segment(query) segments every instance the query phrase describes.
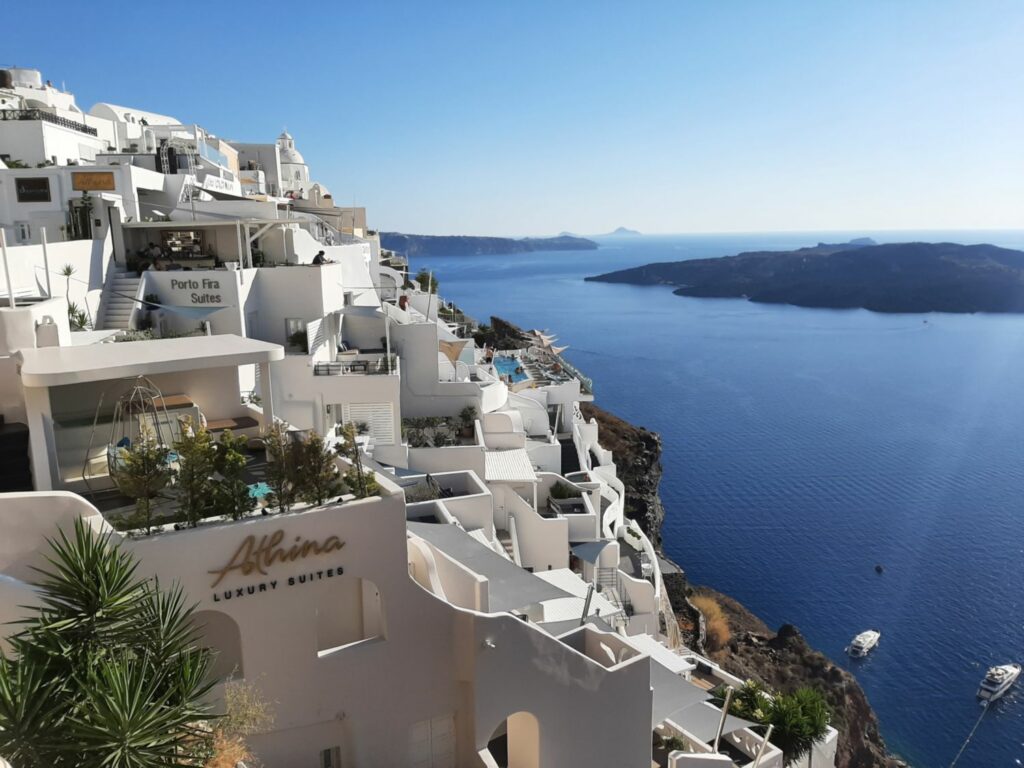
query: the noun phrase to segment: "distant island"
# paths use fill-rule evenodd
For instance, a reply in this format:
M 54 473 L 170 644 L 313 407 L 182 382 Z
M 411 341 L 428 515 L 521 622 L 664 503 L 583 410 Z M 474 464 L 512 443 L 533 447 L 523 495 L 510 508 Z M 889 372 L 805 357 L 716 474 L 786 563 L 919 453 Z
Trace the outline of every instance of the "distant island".
M 754 302 L 779 303 L 818 308 L 859 308 L 890 313 L 951 312 L 1024 312 L 1024 252 L 986 244 L 972 245 L 915 242 L 879 245 L 867 237 L 840 244 L 825 244 L 788 251 L 747 252 L 727 257 L 650 264 L 586 278 L 591 281 L 676 286 L 674 294 L 693 297 L 746 298 Z
M 509 254 L 539 251 L 567 251 L 594 250 L 599 247 L 596 242 L 579 237 L 564 235 L 547 238 L 513 238 L 466 236 L 435 236 L 380 232 L 381 247 L 404 254 L 408 257 L 427 256 L 463 256 Z
M 613 231 L 604 234 L 590 235 L 590 237 L 601 237 L 605 238 L 627 236 L 642 236 L 641 232 L 623 227 L 620 226 Z M 571 232 L 564 231 L 558 234 L 561 236 L 578 237 L 578 236 Z

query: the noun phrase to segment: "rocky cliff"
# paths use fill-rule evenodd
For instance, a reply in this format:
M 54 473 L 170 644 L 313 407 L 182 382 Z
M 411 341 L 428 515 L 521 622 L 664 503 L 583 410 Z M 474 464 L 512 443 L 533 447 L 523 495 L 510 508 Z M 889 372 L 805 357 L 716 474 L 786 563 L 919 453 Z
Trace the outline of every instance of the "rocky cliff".
M 661 527 L 666 513 L 658 492 L 662 474 L 661 456 L 662 446 L 660 435 L 640 427 L 635 426 L 591 403 L 581 403 L 581 411 L 587 420 L 593 418 L 598 421 L 601 446 L 613 452 L 619 477 L 628 490 L 625 505 L 626 516 L 636 521 L 654 545 L 660 549 L 661 541 Z
M 735 600 L 705 587 L 693 588 L 681 567 L 680 572 L 665 574 L 664 581 L 685 642 L 691 647 L 702 650 L 700 638 L 700 616 L 688 599 L 694 595 L 711 596 L 719 603 L 728 621 L 731 637 L 726 647 L 710 655 L 727 670 L 740 677 L 757 679 L 777 690 L 786 692 L 805 686 L 821 689 L 833 712 L 833 725 L 839 732 L 837 768 L 888 768 L 900 764 L 887 753 L 876 717 L 856 679 L 810 647 L 793 625 L 785 625 L 775 634 L 758 618 Z M 661 527 L 666 514 L 658 490 L 662 475 L 660 435 L 632 424 L 591 404 L 584 403 L 580 405 L 585 418 L 599 421 L 601 444 L 613 452 L 619 475 L 627 490 L 626 514 L 637 522 L 657 547 L 661 550 Z
M 594 241 L 572 236 L 561 236 L 546 238 L 514 238 L 467 236 L 437 236 L 382 232 L 380 236 L 382 247 L 399 252 L 409 257 L 438 256 L 463 256 L 509 254 L 543 251 L 595 250 L 599 247 Z
M 875 245 L 872 241 L 856 240 L 848 243 L 824 244 L 792 251 L 770 252 L 749 252 L 727 257 L 650 264 L 586 278 L 606 282 L 675 286 L 676 295 L 711 298 L 746 298 L 754 302 L 791 304 L 805 307 L 840 308 L 863 308 L 879 312 L 904 313 L 937 312 L 1024 312 L 1024 252 L 986 244 L 924 243 L 918 242 Z

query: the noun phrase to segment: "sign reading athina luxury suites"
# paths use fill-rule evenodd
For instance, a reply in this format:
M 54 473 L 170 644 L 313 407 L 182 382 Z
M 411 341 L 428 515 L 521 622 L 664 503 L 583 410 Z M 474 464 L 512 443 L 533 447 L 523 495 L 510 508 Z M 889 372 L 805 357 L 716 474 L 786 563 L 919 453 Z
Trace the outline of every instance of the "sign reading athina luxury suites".
M 337 535 L 331 535 L 321 540 L 307 539 L 296 535 L 291 543 L 285 543 L 286 534 L 282 528 L 272 533 L 258 537 L 252 534 L 246 537 L 223 567 L 207 571 L 216 577 L 210 586 L 215 589 L 227 576 L 236 572 L 242 576 L 276 576 L 256 583 L 213 592 L 213 601 L 218 602 L 305 584 L 343 575 L 343 567 L 336 565 L 286 577 L 278 577 L 270 572 L 280 565 L 326 556 L 343 549 L 344 543 Z

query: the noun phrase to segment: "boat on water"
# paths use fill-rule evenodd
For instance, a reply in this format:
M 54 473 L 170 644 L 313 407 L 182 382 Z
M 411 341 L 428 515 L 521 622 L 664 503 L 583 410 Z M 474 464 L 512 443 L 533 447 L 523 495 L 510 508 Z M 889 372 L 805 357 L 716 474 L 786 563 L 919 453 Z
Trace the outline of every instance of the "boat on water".
M 996 666 L 989 668 L 985 677 L 981 683 L 977 693 L 978 698 L 989 702 L 994 701 L 1003 696 L 1006 692 L 1017 680 L 1021 672 L 1021 664 L 1010 663 Z
M 848 654 L 853 657 L 858 658 L 866 656 L 870 651 L 876 647 L 880 639 L 881 632 L 874 630 L 866 630 L 855 637 L 847 649 Z

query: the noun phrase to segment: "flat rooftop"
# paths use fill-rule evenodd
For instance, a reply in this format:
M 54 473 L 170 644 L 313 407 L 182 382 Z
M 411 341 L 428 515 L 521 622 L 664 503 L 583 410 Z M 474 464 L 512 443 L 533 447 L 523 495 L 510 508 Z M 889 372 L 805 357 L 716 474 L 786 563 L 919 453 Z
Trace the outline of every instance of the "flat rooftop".
M 104 343 L 82 346 L 48 347 L 22 350 L 17 355 L 21 362 L 21 375 L 24 386 L 46 387 L 147 375 L 271 362 L 283 359 L 285 350 L 279 345 L 228 334 L 130 342 Z
M 549 600 L 568 597 L 564 591 L 528 572 L 498 554 L 455 525 L 441 525 L 409 521 L 406 526 L 409 531 L 422 538 L 476 574 L 486 577 L 488 581 L 488 609 L 491 613 L 512 611 Z

